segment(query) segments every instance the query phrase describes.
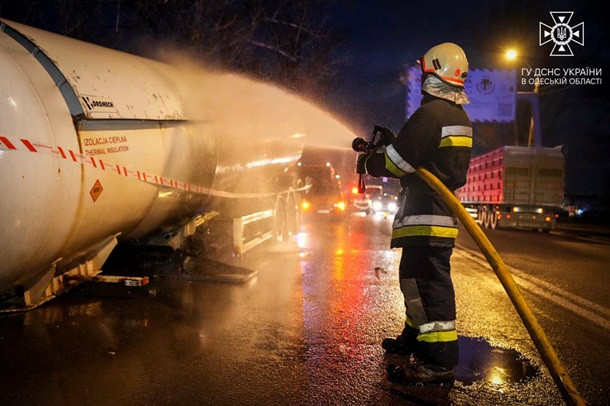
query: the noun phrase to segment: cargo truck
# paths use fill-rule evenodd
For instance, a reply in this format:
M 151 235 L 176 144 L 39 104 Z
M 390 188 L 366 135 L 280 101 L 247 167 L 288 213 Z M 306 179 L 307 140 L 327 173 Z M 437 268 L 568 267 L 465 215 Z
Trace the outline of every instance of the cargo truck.
M 495 229 L 502 228 L 517 228 L 536 229 L 542 232 L 548 232 L 555 228 L 556 213 L 561 206 L 563 198 L 565 165 L 564 155 L 560 147 L 553 148 L 506 146 L 471 159 L 467 175 L 467 184 L 456 191 L 456 196 L 482 227 Z

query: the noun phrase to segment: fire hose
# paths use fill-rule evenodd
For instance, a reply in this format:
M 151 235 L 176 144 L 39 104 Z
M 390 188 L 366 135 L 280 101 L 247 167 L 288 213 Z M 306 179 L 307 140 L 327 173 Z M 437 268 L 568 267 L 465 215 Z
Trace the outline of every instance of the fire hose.
M 503 286 L 527 330 L 565 401 L 571 405 L 587 405 L 586 400 L 579 394 L 546 334 L 539 324 L 505 264 L 487 237 L 482 230 L 454 195 L 442 182 L 426 169 L 422 167 L 416 170 L 416 174 L 426 182 L 443 200 L 451 209 L 456 216 L 465 227 L 488 261 Z
M 421 167 L 416 170 L 416 174 L 433 190 L 440 195 L 443 200 L 450 208 L 455 215 L 465 227 L 488 261 L 510 299 L 528 332 L 542 359 L 566 403 L 570 405 L 587 405 L 586 401 L 580 394 L 572 382 L 567 371 L 562 364 L 555 350 L 522 294 L 505 264 L 483 231 L 451 191 L 435 176 L 425 168 Z M 372 142 L 368 143 L 360 138 L 354 139 L 353 149 L 360 152 L 370 152 L 379 147 L 375 143 L 375 129 Z M 361 177 L 359 184 L 360 193 L 364 192 L 364 182 Z

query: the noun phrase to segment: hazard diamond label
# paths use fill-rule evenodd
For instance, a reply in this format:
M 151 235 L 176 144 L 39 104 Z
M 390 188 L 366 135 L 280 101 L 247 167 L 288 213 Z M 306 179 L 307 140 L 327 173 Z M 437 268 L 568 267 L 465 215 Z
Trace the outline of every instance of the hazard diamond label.
M 103 188 L 99 180 L 98 178 L 90 191 L 90 194 L 94 202 L 96 201 L 102 192 L 103 190 Z

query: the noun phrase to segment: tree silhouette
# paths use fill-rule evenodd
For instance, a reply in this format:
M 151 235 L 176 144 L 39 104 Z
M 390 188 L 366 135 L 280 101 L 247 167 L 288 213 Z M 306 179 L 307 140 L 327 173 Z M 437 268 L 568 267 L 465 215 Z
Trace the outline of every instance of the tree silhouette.
M 82 0 L 24 1 L 0 0 L 0 16 L 97 44 L 135 53 L 151 47 L 151 42 L 175 47 L 214 66 L 250 74 L 314 96 L 324 95 L 334 74 L 331 54 L 338 42 L 337 36 L 327 24 L 324 15 L 327 3 L 315 0 Z

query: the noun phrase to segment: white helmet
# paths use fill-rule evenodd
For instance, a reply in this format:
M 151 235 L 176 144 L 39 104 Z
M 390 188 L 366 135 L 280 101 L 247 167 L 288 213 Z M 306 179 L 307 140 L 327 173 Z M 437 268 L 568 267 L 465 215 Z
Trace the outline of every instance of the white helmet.
M 419 61 L 421 65 L 422 73 L 429 73 L 433 74 L 446 83 L 452 86 L 463 88 L 465 79 L 468 71 L 468 62 L 465 54 L 462 48 L 455 44 L 447 42 L 435 46 L 430 49 L 421 57 Z

